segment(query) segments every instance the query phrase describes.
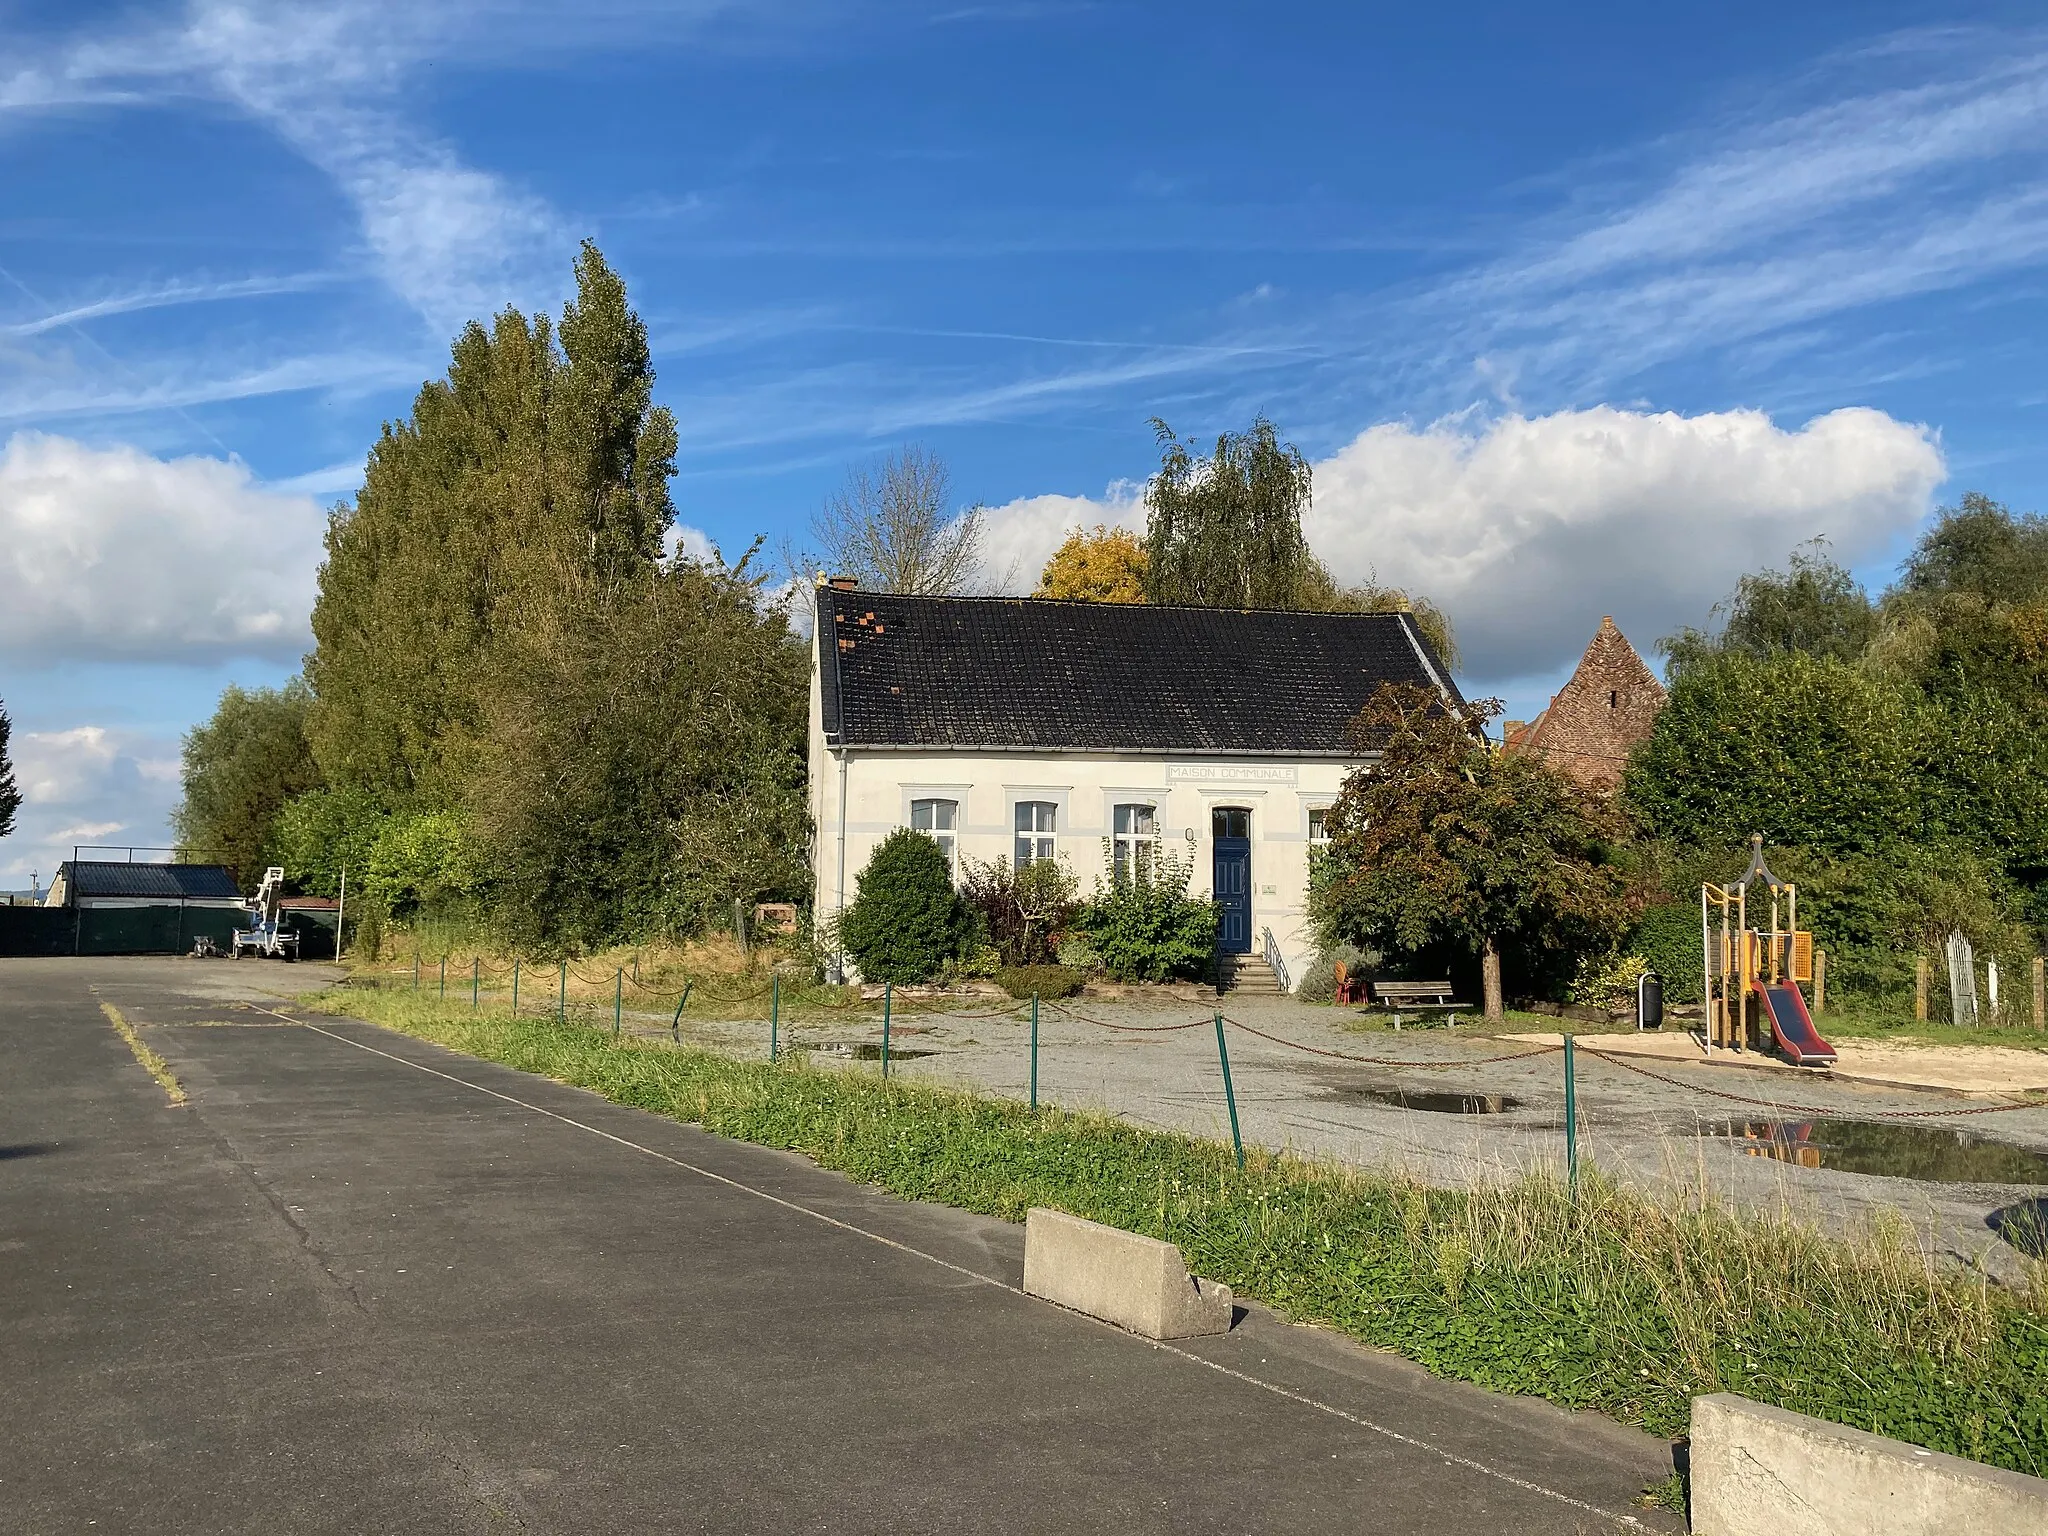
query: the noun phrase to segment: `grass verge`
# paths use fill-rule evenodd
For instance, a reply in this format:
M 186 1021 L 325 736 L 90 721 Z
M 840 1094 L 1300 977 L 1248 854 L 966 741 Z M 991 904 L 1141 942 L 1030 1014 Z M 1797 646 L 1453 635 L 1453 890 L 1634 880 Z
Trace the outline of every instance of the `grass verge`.
M 144 1042 L 117 1008 L 109 1002 L 101 1001 L 101 1008 L 116 1032 L 128 1046 L 137 1061 L 165 1091 L 172 1106 L 179 1106 L 187 1102 L 187 1095 L 171 1070 L 167 1061 Z
M 798 1152 L 889 1192 L 1016 1220 L 1039 1204 L 1179 1243 L 1194 1270 L 1285 1312 L 1407 1356 L 1439 1375 L 1605 1413 L 1663 1435 L 1686 1430 L 1692 1396 L 1721 1390 L 2033 1475 L 2048 1473 L 2048 1278 L 2017 1291 L 1932 1267 L 1901 1227 L 1877 1227 L 1853 1242 L 1828 1237 L 1789 1219 L 1737 1213 L 1710 1199 L 1659 1201 L 1592 1176 L 1576 1196 L 1546 1176 L 1473 1191 L 1432 1189 L 1395 1175 L 1338 1169 L 1252 1150 L 1240 1172 L 1226 1146 L 1083 1115 L 804 1065 L 740 1062 L 708 1051 L 610 1038 L 610 1031 L 438 1005 L 409 993 L 330 992 L 311 1003 L 743 1140 Z

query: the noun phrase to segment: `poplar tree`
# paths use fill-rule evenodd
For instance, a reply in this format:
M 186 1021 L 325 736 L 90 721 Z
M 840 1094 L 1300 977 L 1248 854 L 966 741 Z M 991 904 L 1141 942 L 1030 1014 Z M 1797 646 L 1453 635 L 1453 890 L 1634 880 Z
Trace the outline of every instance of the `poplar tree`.
M 505 309 L 489 327 L 473 322 L 455 340 L 447 376 L 422 386 L 409 417 L 384 427 L 354 506 L 338 506 L 330 518 L 306 674 L 316 696 L 308 733 L 328 782 L 376 792 L 390 804 L 454 804 L 474 757 L 489 660 L 522 596 L 543 590 L 569 567 L 610 587 L 651 570 L 674 514 L 667 490 L 677 442 L 672 416 L 650 402 L 653 374 L 644 325 L 594 244 L 586 242 L 575 265 L 576 293 L 556 330 L 547 317 Z
M 9 749 L 11 722 L 4 708 L 0 708 L 0 838 L 12 832 L 16 813 L 22 800 L 14 775 Z

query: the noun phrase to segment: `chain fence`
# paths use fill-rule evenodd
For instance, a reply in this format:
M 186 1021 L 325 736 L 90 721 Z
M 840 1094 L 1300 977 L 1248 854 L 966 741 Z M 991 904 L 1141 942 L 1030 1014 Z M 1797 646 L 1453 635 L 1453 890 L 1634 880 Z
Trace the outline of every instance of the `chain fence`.
M 887 984 L 877 998 L 849 988 L 820 986 L 774 971 L 759 985 L 734 990 L 730 973 L 673 975 L 660 987 L 616 966 L 609 976 L 563 960 L 536 969 L 516 960 L 509 966 L 487 966 L 479 959 L 453 978 L 459 990 L 466 983 L 474 1008 L 509 997 L 515 1016 L 527 1010 L 520 993 L 522 978 L 537 976 L 549 984 L 532 1016 L 601 1027 L 607 1011 L 614 1036 L 624 1033 L 628 997 L 640 1008 L 655 1002 L 670 1013 L 668 1033 L 681 1044 L 681 1024 L 693 998 L 731 1009 L 768 999 L 768 1019 L 705 1019 L 723 1025 L 767 1024 L 769 1058 L 778 1061 L 788 1048 L 813 1052 L 817 1044 L 784 1043 L 784 1029 L 861 1012 L 882 1028 L 880 1046 L 862 1046 L 855 1059 L 878 1059 L 883 1078 L 903 1055 L 891 1045 L 898 1024 L 919 1031 L 933 1023 L 1021 1022 L 1029 1012 L 1029 1103 L 1036 1110 L 1041 1066 L 1040 1011 L 1077 1026 L 1111 1035 L 1172 1035 L 1212 1027 L 1215 1033 L 1215 1067 L 1239 1162 L 1244 1154 L 1226 1030 L 1311 1059 L 1374 1067 L 1395 1074 L 1448 1073 L 1562 1056 L 1567 1167 L 1576 1179 L 1578 1138 L 1584 1118 L 1578 1093 L 1579 1058 L 1713 1102 L 1755 1110 L 1774 1122 L 1820 1119 L 1876 1123 L 1929 1124 L 2048 1109 L 2048 1101 L 2006 1098 L 1998 1102 L 1920 1109 L 1825 1105 L 1742 1093 L 1643 1064 L 1569 1034 L 1559 1043 L 1532 1042 L 1514 1051 L 1433 1059 L 1365 1054 L 1296 1040 L 1215 1009 L 1193 1018 L 1161 1023 L 1120 1022 L 1052 998 L 1011 999 L 984 1006 L 961 1006 L 966 998 L 901 997 Z M 419 956 L 410 967 L 384 972 L 385 981 L 409 977 L 415 990 L 429 984 Z M 445 1001 L 450 980 L 444 959 L 431 982 Z M 571 979 L 587 990 L 572 1002 L 568 992 Z

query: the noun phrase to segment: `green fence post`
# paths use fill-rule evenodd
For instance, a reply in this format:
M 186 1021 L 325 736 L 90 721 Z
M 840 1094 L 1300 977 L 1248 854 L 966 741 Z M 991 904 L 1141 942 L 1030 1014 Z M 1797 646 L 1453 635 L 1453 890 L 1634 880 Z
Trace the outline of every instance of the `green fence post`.
M 511 1010 L 515 1019 L 518 1015 L 519 1003 L 520 973 L 520 961 L 516 956 L 512 974 L 512 987 Z
M 1031 1012 L 1029 1106 L 1035 1113 L 1038 1100 L 1039 1009 L 1039 996 L 1034 992 L 1031 1002 Z
M 1244 1164 L 1244 1155 L 1225 1040 L 1223 1015 L 1218 1010 L 1215 1015 L 1215 1030 L 1237 1165 L 1241 1171 Z
M 772 1063 L 778 1060 L 779 1054 L 779 972 L 771 971 L 771 1025 L 770 1058 Z
M 563 960 L 560 965 L 558 1000 L 558 1022 L 564 1021 L 566 1016 L 566 960 Z
M 885 981 L 883 1033 L 881 1059 L 881 1075 L 886 1080 L 890 1074 L 890 1041 L 893 983 Z
M 1564 1036 L 1565 1136 L 1568 1188 L 1575 1193 L 1578 1167 L 1576 1140 L 1576 1109 L 1574 1036 L 1567 1032 Z
M 615 976 L 614 1039 L 620 1038 L 622 1023 L 622 1000 L 624 969 L 619 967 Z
M 672 1020 L 672 1039 L 675 1044 L 680 1044 L 680 1017 L 690 997 L 694 984 L 693 980 L 687 979 Z
M 439 968 L 439 999 L 445 1002 L 446 984 L 447 957 L 445 953 L 440 959 Z

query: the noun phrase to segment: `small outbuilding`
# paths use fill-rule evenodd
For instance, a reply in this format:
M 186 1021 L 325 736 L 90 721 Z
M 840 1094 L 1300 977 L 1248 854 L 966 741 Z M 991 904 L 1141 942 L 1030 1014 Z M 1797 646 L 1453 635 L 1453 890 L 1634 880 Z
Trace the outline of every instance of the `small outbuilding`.
M 202 935 L 225 947 L 236 929 L 246 925 L 249 913 L 232 871 L 225 865 L 121 861 L 69 860 L 60 865 L 41 910 L 46 915 L 33 927 L 17 922 L 12 944 L 0 933 L 0 944 L 17 953 L 113 954 L 126 953 L 187 953 Z

